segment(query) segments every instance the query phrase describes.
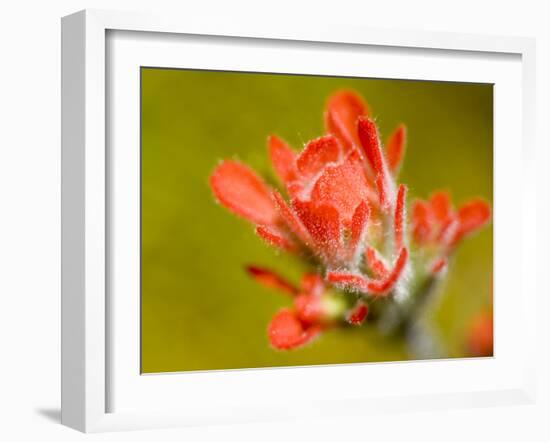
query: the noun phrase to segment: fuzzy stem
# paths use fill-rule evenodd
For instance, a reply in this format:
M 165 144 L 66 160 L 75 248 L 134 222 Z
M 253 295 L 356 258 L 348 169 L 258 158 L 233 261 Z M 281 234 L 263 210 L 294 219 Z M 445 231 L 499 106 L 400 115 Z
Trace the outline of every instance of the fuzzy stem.
M 432 275 L 428 275 L 405 302 L 401 303 L 393 302 L 387 306 L 386 311 L 381 315 L 380 322 L 383 326 L 383 331 L 388 334 L 393 335 L 406 335 L 415 325 L 423 314 L 422 310 L 431 298 L 437 287 L 438 279 Z

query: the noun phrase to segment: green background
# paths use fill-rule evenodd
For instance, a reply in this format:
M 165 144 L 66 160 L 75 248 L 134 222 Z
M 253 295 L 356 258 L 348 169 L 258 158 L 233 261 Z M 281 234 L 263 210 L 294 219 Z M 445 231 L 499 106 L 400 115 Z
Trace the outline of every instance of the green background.
M 290 304 L 290 299 L 279 293 L 260 286 L 245 273 L 244 266 L 251 264 L 273 268 L 297 283 L 303 268 L 299 260 L 274 251 L 256 236 L 251 225 L 235 216 L 216 203 L 208 184 L 208 177 L 221 159 L 234 158 L 249 164 L 273 184 L 277 185 L 267 154 L 266 139 L 272 133 L 281 136 L 298 149 L 307 141 L 323 134 L 323 110 L 328 96 L 339 88 L 353 88 L 368 101 L 384 138 L 402 121 L 408 126 L 407 154 L 399 179 L 409 186 L 409 203 L 416 197 L 427 198 L 433 190 L 441 188 L 451 191 L 455 205 L 478 195 L 492 202 L 493 164 L 492 136 L 493 102 L 492 85 L 220 72 L 142 68 L 142 369 L 144 373 L 196 370 L 401 360 L 409 358 L 403 343 L 382 336 L 372 327 L 330 330 L 308 347 L 289 352 L 274 351 L 269 344 L 266 330 L 271 317 L 282 307 Z M 452 357 L 463 356 L 465 335 L 471 317 L 489 304 L 492 273 L 492 226 L 460 245 L 430 318 Z

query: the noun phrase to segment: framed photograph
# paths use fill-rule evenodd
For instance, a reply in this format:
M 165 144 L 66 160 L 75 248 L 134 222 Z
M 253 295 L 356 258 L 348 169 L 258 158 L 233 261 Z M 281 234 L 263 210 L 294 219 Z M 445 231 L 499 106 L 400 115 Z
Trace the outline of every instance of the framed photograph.
M 85 432 L 342 415 L 365 415 L 371 412 L 528 403 L 534 398 L 535 196 L 532 170 L 534 94 L 534 43 L 531 39 L 319 26 L 256 27 L 253 23 L 225 23 L 96 10 L 72 14 L 62 20 L 62 423 Z

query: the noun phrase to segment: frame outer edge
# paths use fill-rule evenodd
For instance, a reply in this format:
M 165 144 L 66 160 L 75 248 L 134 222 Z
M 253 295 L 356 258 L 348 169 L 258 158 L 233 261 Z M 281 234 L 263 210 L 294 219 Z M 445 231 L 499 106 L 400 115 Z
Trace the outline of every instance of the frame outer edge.
M 62 134 L 61 157 L 61 213 L 62 221 L 61 244 L 61 314 L 62 318 L 61 333 L 61 423 L 84 432 L 85 424 L 85 296 L 84 247 L 85 233 L 84 186 L 85 108 L 85 13 L 79 12 L 62 19 L 61 39 L 62 51 L 61 70 Z
M 106 377 L 105 257 L 105 71 L 105 29 L 102 23 L 86 10 L 62 18 L 62 180 L 61 189 L 62 213 L 61 280 L 62 298 L 61 423 L 84 433 L 98 429 L 101 420 L 105 417 Z

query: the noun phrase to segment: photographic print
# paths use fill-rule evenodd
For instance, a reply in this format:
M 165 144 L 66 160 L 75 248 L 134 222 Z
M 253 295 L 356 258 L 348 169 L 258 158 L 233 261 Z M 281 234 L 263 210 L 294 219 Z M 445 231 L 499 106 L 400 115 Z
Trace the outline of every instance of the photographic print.
M 141 373 L 154 373 L 493 356 L 492 272 L 493 266 L 493 85 L 487 84 L 191 70 L 142 67 L 141 76 Z

